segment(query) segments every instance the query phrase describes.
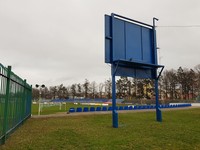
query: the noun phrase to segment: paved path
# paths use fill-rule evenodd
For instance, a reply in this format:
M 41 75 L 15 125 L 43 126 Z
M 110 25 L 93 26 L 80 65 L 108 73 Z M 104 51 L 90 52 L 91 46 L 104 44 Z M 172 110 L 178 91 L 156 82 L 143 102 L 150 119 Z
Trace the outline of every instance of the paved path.
M 61 117 L 76 116 L 94 115 L 110 114 L 112 114 L 112 111 L 97 111 L 93 112 L 73 112 L 75 113 L 60 112 L 55 114 L 43 115 L 32 115 L 31 119 L 32 118 L 50 118 Z M 119 110 L 116 112 L 121 113 L 131 113 L 146 112 L 155 112 L 155 109 L 142 109 L 138 110 Z M 196 107 L 192 106 L 193 107 L 188 107 L 172 108 L 166 108 L 160 110 L 165 111 L 181 110 L 185 109 L 200 108 L 200 107 Z

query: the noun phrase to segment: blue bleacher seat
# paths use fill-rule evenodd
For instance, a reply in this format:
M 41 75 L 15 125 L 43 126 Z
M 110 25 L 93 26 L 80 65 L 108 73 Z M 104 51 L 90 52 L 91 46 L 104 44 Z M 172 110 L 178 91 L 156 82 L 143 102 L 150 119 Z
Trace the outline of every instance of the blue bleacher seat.
M 84 107 L 83 112 L 88 112 L 89 110 L 89 108 L 88 107 Z
M 95 111 L 95 107 L 90 107 L 90 111 L 93 111 L 91 112 Z
M 112 107 L 110 107 L 112 106 L 108 107 L 108 111 L 112 111 Z
M 102 107 L 102 111 L 107 111 L 107 107 L 103 106 L 105 107 Z
M 129 110 L 133 110 L 133 106 L 129 106 L 128 108 Z
M 124 106 L 124 110 L 128 110 L 128 106 Z
M 150 109 L 154 109 L 154 106 L 152 105 L 150 105 Z
M 71 112 L 75 112 L 75 108 L 71 108 L 70 107 L 69 112 L 73 113 Z
M 142 109 L 146 109 L 147 107 L 148 106 L 144 105 L 143 104 Z
M 123 106 L 119 106 L 119 110 L 123 110 Z
M 76 112 L 82 112 L 82 107 L 77 107 Z
M 101 107 L 96 107 L 96 111 L 101 111 Z

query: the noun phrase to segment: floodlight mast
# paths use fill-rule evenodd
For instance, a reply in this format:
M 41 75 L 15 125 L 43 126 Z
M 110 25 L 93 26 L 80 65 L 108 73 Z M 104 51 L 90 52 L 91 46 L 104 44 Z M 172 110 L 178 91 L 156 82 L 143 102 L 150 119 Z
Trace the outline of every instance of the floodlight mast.
M 41 109 L 41 105 L 40 107 L 41 103 L 40 105 L 41 101 L 41 93 L 42 95 L 41 91 L 39 91 L 39 95 L 38 106 L 38 115 L 40 115 Z M 41 87 L 42 89 L 46 87 L 45 86 L 44 84 L 40 85 L 36 84 L 35 87 L 37 88 Z M 39 90 L 40 90 L 40 89 L 39 88 Z

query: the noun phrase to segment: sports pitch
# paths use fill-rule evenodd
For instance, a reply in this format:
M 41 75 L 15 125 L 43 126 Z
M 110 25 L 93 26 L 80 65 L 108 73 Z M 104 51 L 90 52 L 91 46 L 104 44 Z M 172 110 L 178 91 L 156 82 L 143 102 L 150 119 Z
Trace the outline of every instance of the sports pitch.
M 200 112 L 200 108 L 193 108 L 184 110 L 163 111 L 163 122 L 161 123 L 155 121 L 155 112 L 124 113 L 119 115 L 119 129 L 112 128 L 111 123 L 112 114 L 94 115 L 80 115 L 56 118 L 46 118 L 34 119 L 32 118 L 26 121 L 24 125 L 11 135 L 11 137 L 7 140 L 5 145 L 1 146 L 0 149 L 6 150 L 7 149 L 23 150 L 30 149 L 36 149 L 40 150 L 49 149 L 58 150 L 63 149 L 95 149 L 121 149 L 119 150 L 128 149 L 200 149 L 200 118 L 199 120 Z

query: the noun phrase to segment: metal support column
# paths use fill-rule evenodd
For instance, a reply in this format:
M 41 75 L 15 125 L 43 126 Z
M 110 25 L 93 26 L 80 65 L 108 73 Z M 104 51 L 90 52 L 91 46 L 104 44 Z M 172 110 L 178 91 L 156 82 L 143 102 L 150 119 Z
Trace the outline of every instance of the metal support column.
M 114 128 L 118 128 L 118 114 L 116 108 L 116 92 L 115 77 L 115 68 L 113 64 L 112 65 L 112 69 L 111 67 L 112 71 L 111 70 L 112 74 L 112 120 L 113 126 Z
M 159 102 L 159 96 L 158 83 L 158 78 L 156 78 L 155 81 L 155 92 L 156 106 L 156 119 L 158 122 L 162 122 L 162 113 L 160 109 Z
M 162 122 L 162 113 L 160 109 L 159 102 L 159 97 L 158 82 L 159 76 L 157 74 L 157 69 L 156 67 L 154 74 L 155 72 L 155 91 L 156 107 L 156 119 L 158 122 Z M 156 37 L 155 22 L 159 20 L 157 18 L 153 18 L 153 29 L 154 35 L 153 33 L 154 39 L 153 37 L 154 41 L 154 48 L 155 64 L 157 64 L 157 46 Z

